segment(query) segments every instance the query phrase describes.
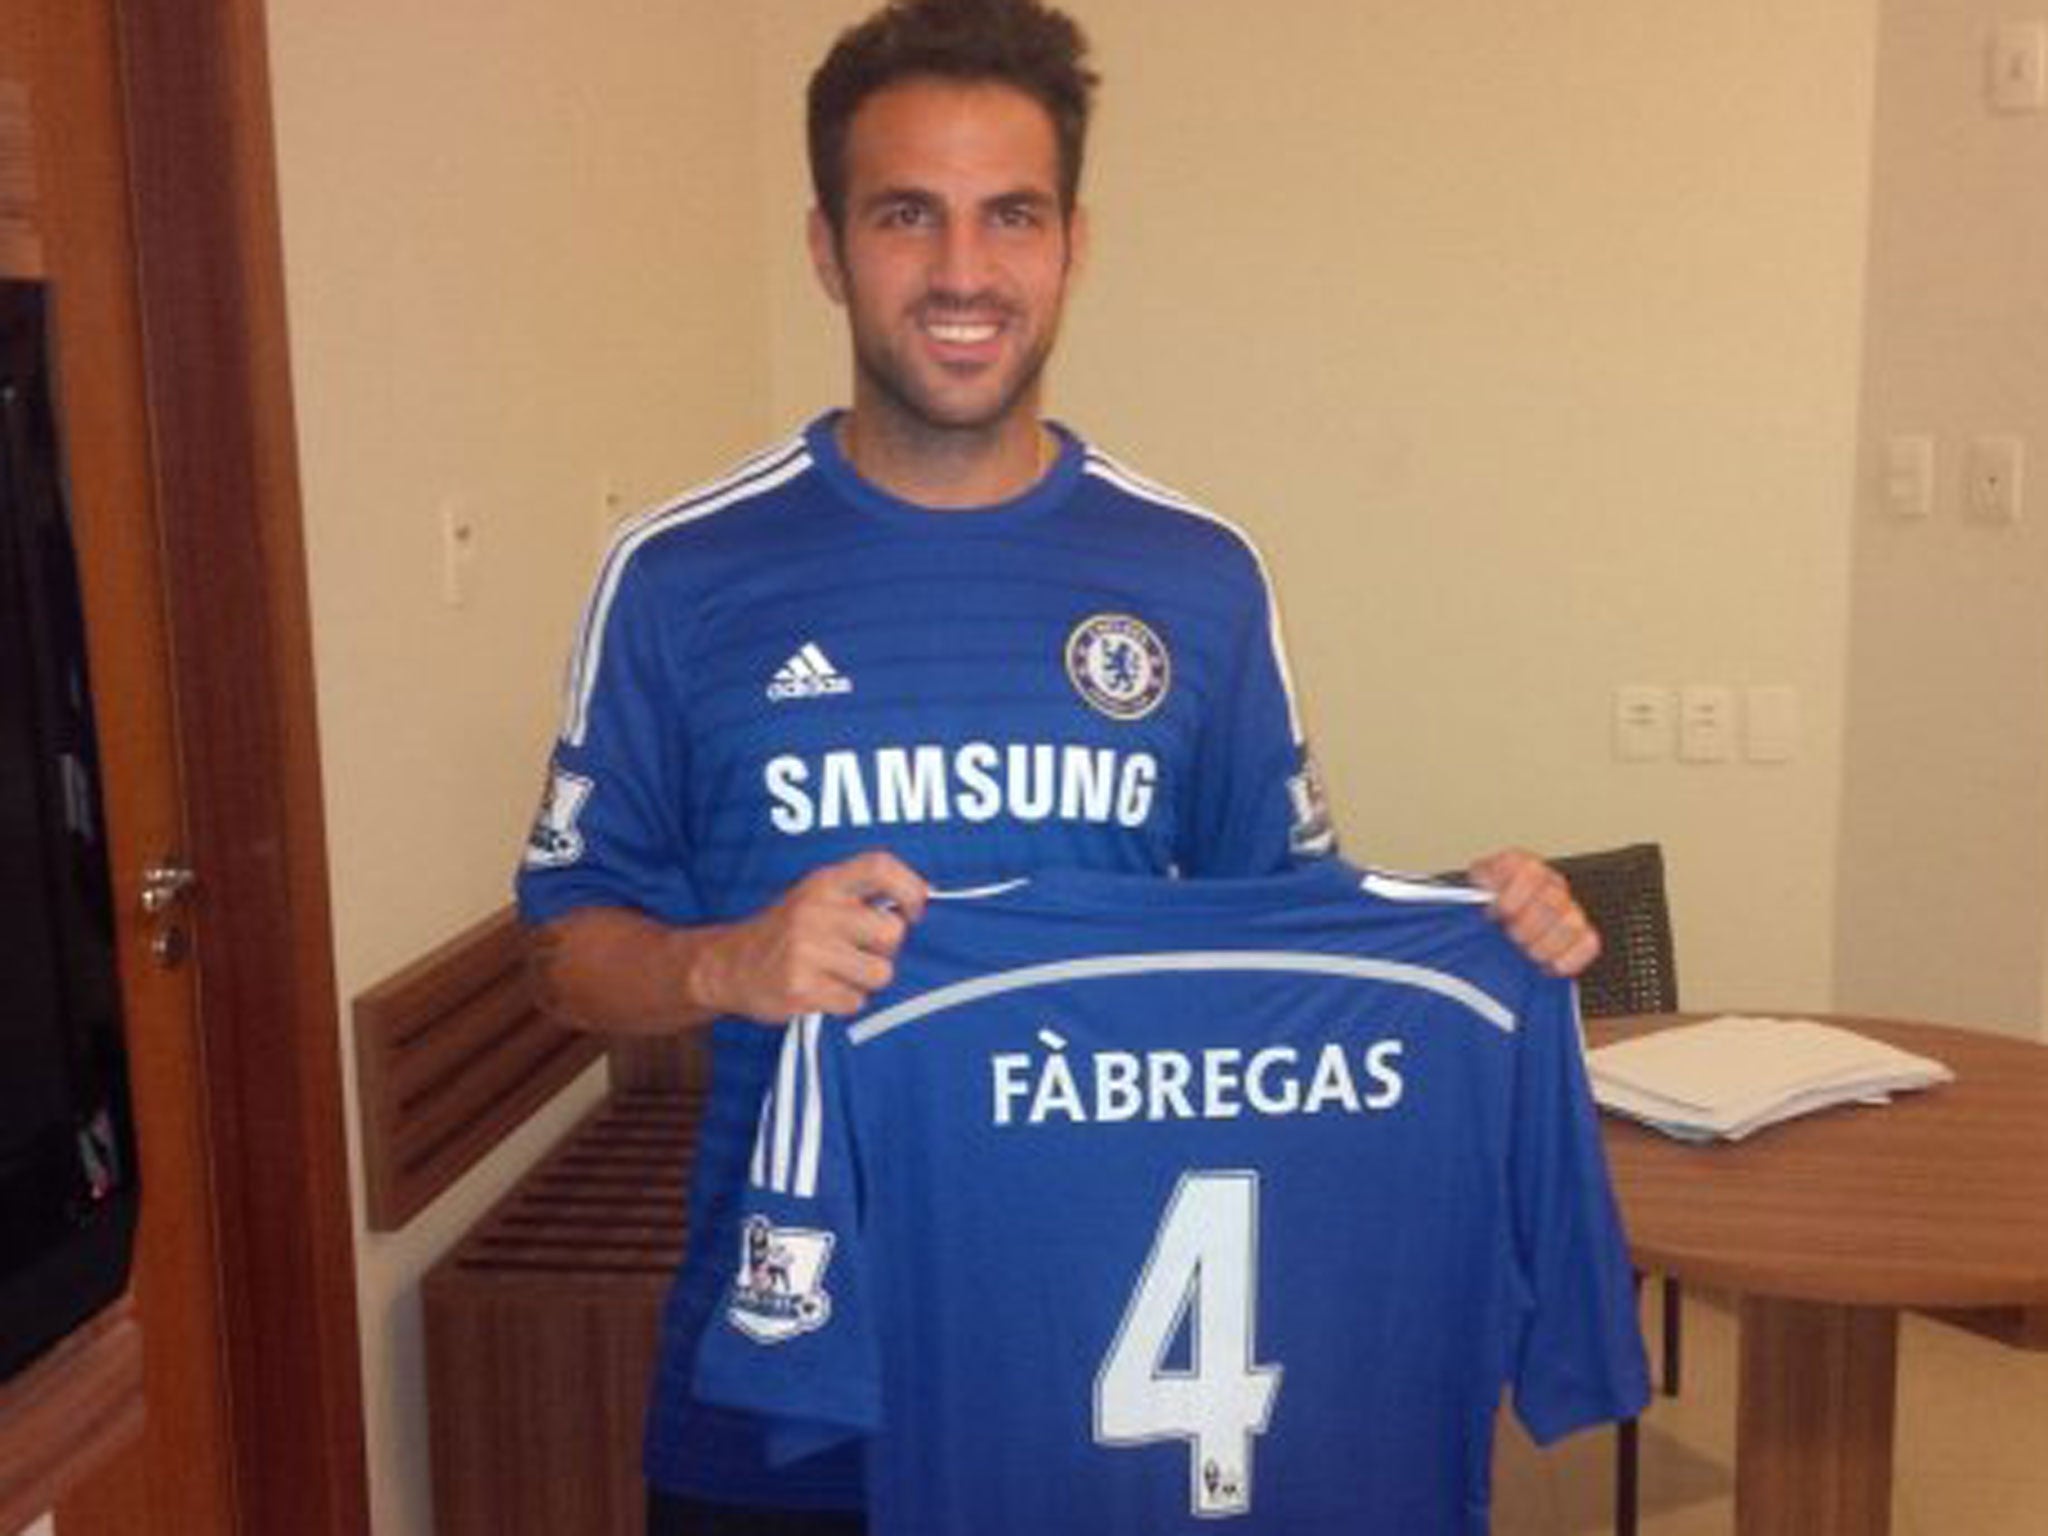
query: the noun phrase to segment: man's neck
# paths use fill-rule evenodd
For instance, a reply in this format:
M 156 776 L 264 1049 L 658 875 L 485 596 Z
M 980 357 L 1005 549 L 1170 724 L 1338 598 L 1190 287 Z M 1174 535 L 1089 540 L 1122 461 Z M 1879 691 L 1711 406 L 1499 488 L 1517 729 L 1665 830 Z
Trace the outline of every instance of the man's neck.
M 837 434 L 840 450 L 858 476 L 904 502 L 939 511 L 994 505 L 1023 494 L 1050 469 L 1059 452 L 1054 434 L 1031 413 L 1023 413 L 983 430 L 935 429 L 920 424 L 905 431 L 883 413 L 856 407 L 838 419 Z

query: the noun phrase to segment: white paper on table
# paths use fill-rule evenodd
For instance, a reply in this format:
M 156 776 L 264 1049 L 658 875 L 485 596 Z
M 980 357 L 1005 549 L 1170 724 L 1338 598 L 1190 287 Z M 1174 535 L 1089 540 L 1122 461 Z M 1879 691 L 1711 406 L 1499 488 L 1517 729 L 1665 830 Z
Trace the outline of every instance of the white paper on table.
M 1737 1138 L 1783 1118 L 1842 1103 L 1871 1100 L 1953 1079 L 1945 1065 L 1839 1027 L 1808 1020 L 1725 1016 L 1661 1031 L 1589 1052 L 1587 1059 L 1596 1101 L 1606 1108 L 1652 1124 L 1677 1136 Z

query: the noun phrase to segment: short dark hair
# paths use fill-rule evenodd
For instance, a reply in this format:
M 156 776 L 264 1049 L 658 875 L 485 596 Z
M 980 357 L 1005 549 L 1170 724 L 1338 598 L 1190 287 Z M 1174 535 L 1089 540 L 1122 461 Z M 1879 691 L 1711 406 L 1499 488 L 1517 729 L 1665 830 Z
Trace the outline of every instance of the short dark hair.
M 878 12 L 843 33 L 811 79 L 808 94 L 808 143 L 814 195 L 834 230 L 843 229 L 847 184 L 846 145 L 851 121 L 864 101 L 887 87 L 920 76 L 971 83 L 999 83 L 1024 92 L 1045 108 L 1054 126 L 1059 154 L 1062 211 L 1072 213 L 1078 194 L 1092 93 L 1099 77 L 1086 66 L 1087 39 L 1073 19 L 1039 0 L 890 0 Z

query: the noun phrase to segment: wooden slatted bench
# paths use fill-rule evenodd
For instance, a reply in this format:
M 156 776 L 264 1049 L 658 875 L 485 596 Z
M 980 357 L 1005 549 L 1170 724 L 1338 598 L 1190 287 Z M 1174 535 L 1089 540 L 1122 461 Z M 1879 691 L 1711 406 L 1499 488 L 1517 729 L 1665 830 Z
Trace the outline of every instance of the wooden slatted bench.
M 641 1427 L 661 1308 L 685 1239 L 684 1186 L 701 1106 L 700 1094 L 616 1093 L 574 1130 L 430 1271 L 422 1287 L 437 1536 L 637 1536 L 645 1521 L 639 1464 Z
M 509 911 L 494 914 L 362 994 L 354 1004 L 371 1227 L 388 1231 L 407 1222 L 600 1053 L 609 1056 L 611 1094 L 502 1197 L 428 1272 L 421 1286 L 436 1536 L 639 1536 L 645 1521 L 639 1462 L 642 1423 L 663 1304 L 686 1238 L 685 1188 L 709 1076 L 705 1055 L 671 1040 L 604 1045 L 546 1020 L 536 1005 L 516 922 Z

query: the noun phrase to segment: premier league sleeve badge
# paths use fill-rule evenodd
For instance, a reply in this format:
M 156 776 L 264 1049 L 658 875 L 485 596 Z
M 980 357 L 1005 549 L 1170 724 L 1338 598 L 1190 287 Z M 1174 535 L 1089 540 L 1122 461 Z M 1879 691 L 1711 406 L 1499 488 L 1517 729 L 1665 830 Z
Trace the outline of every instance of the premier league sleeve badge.
M 771 1345 L 823 1327 L 831 1316 L 831 1299 L 822 1284 L 835 1242 L 830 1232 L 775 1226 L 757 1214 L 744 1223 L 738 1273 L 732 1286 L 727 1316 L 732 1326 L 757 1342 Z

